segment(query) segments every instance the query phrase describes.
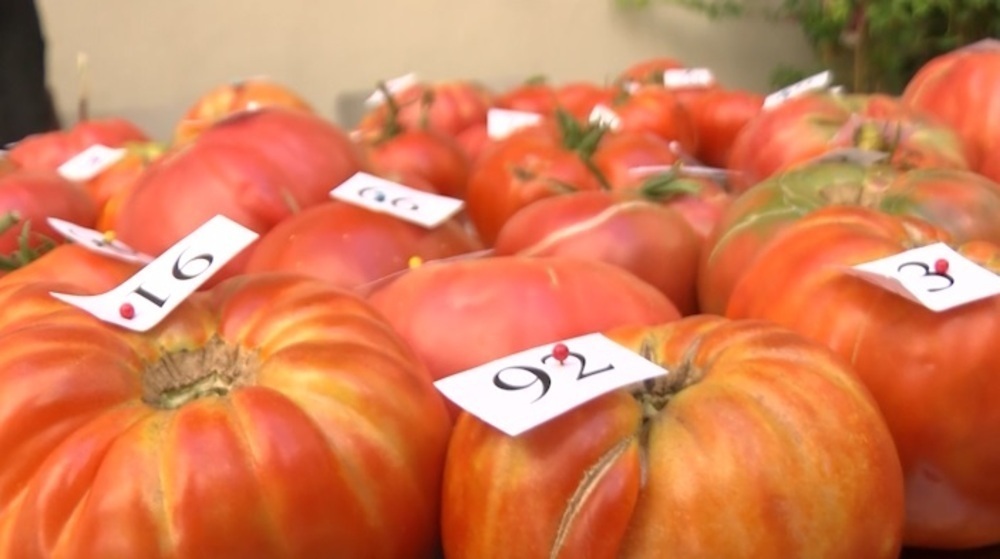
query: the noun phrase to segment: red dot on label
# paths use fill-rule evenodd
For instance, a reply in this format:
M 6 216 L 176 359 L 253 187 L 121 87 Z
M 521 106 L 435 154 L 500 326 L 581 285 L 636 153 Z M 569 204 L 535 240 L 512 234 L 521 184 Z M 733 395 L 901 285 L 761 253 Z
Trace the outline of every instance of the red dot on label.
M 552 352 L 552 356 L 561 364 L 568 358 L 569 354 L 569 349 L 565 344 L 561 343 L 557 343 L 553 348 Z
M 943 259 L 938 259 L 934 264 L 934 268 L 935 272 L 939 274 L 943 274 L 947 272 L 949 268 L 949 264 L 947 260 Z
M 122 317 L 126 319 L 130 319 L 134 318 L 135 314 L 135 310 L 132 304 L 128 303 L 124 303 L 119 307 L 119 312 Z

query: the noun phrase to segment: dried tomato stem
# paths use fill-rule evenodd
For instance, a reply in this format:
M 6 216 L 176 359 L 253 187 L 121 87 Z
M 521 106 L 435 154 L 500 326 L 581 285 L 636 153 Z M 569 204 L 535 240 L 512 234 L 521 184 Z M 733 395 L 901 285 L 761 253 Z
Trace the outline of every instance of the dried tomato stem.
M 192 349 L 166 350 L 160 359 L 147 367 L 142 376 L 143 402 L 158 409 L 175 409 L 199 398 L 225 396 L 238 387 L 253 385 L 260 367 L 260 359 L 257 352 L 224 341 L 217 336 L 212 338 L 201 348 Z

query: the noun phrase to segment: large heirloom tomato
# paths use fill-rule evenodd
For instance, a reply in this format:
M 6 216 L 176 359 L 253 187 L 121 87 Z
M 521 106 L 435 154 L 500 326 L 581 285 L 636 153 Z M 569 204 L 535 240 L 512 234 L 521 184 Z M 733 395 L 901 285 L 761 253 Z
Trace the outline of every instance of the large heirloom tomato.
M 685 315 L 693 314 L 697 309 L 695 289 L 700 239 L 681 213 L 652 201 L 600 191 L 567 194 L 538 201 L 515 214 L 501 230 L 494 248 L 497 255 L 548 256 L 557 255 L 604 261 L 623 268 L 660 290 Z
M 425 362 L 434 378 L 440 378 L 503 356 L 551 341 L 627 324 L 656 324 L 680 317 L 674 305 L 653 287 L 618 267 L 599 261 L 553 256 L 545 257 L 495 256 L 486 258 L 429 263 L 412 270 L 373 292 L 369 299 Z
M 120 240 L 136 250 L 156 256 L 217 214 L 221 214 L 259 233 L 264 233 L 283 219 L 303 209 L 329 199 L 329 191 L 363 168 L 358 149 L 339 128 L 320 118 L 304 112 L 274 106 L 235 114 L 204 131 L 197 140 L 170 152 L 150 165 L 120 203 L 114 225 Z M 229 263 L 213 279 L 214 283 L 242 269 L 248 253 L 244 253 Z
M 732 294 L 726 314 L 735 318 L 758 318 L 776 322 L 827 345 L 851 363 L 853 369 L 874 395 L 895 439 L 905 473 L 907 518 L 905 543 L 921 547 L 964 548 L 1000 543 L 1000 449 L 995 437 L 1000 428 L 1000 383 L 996 374 L 1000 367 L 1000 297 L 992 297 L 938 313 L 845 272 L 846 268 L 949 238 L 943 230 L 861 208 L 835 207 L 815 212 L 778 234 L 746 268 Z M 1000 250 L 978 241 L 972 257 L 996 263 Z
M 487 113 L 492 103 L 492 94 L 483 86 L 477 83 L 466 81 L 448 80 L 435 82 L 422 82 L 393 93 L 392 97 L 399 108 L 398 120 L 404 128 L 424 128 L 453 137 L 474 125 L 485 123 Z M 365 114 L 358 126 L 358 131 L 364 136 L 371 136 L 383 128 L 391 110 L 387 104 L 383 103 Z
M 647 559 L 655 557 L 741 559 L 821 557 L 825 559 L 895 559 L 900 551 L 903 520 L 903 484 L 899 461 L 889 433 L 872 398 L 843 361 L 823 347 L 785 329 L 759 321 L 734 321 L 703 315 L 660 326 L 620 328 L 608 336 L 668 369 L 669 375 L 594 400 L 514 438 L 465 413 L 458 418 L 449 447 L 444 479 L 442 533 L 448 559 Z
M 214 87 L 197 98 L 176 125 L 174 131 L 174 142 L 179 145 L 195 139 L 206 129 L 221 120 L 237 112 L 248 110 L 255 110 L 269 106 L 280 106 L 291 109 L 314 113 L 312 106 L 301 96 L 290 88 L 272 79 L 263 77 L 253 77 Z
M 441 473 L 450 429 L 447 413 L 424 368 L 372 308 L 351 294 L 303 277 L 272 274 L 234 278 L 210 292 L 196 293 L 149 333 L 137 334 L 101 323 L 81 310 L 4 333 L 0 358 L 0 448 L 0 556 L 20 559 L 165 558 L 430 558 L 437 547 Z M 19 305 L 32 306 L 36 301 L 21 298 Z
M 932 115 L 953 128 L 963 140 L 971 166 L 979 172 L 1000 182 L 1000 159 L 997 155 L 1000 145 L 1000 96 L 995 94 L 1000 88 L 1000 41 L 992 40 L 967 47 L 942 55 L 926 63 L 913 77 L 907 85 L 902 97 L 904 103 Z
M 120 118 L 105 118 L 80 122 L 68 129 L 47 132 L 31 135 L 17 143 L 8 153 L 8 158 L 17 166 L 25 169 L 54 171 L 65 162 L 90 147 L 98 144 L 110 147 L 120 147 L 133 142 L 149 142 L 149 138 L 142 130 L 128 120 Z
M 697 133 L 697 149 L 694 153 L 696 159 L 709 166 L 723 168 L 727 166 L 732 146 L 742 129 L 761 112 L 765 96 L 745 90 L 735 89 L 712 88 L 683 102 Z
M 945 229 L 958 241 L 982 240 L 1000 244 L 1000 185 L 973 172 L 941 169 L 921 169 L 903 172 L 882 166 L 867 167 L 849 163 L 821 163 L 778 174 L 737 197 L 723 215 L 708 243 L 700 264 L 698 292 L 701 309 L 705 312 L 723 314 L 731 290 L 746 267 L 775 234 L 810 212 L 827 205 L 861 205 L 887 213 L 921 218 Z
M 139 265 L 112 258 L 75 243 L 59 244 L 36 259 L 0 277 L 0 284 L 47 282 L 59 281 L 68 282 L 95 293 L 101 293 L 112 289 L 139 270 Z
M 898 99 L 881 94 L 863 95 L 838 95 L 823 93 L 813 93 L 791 99 L 774 108 L 763 111 L 745 125 L 732 143 L 727 167 L 734 172 L 732 187 L 739 193 L 775 174 L 819 157 L 839 148 L 859 148 L 889 153 L 888 162 L 901 169 L 926 168 L 967 169 L 969 164 L 964 154 L 962 143 L 953 130 L 925 114 L 902 104 Z
M 389 214 L 375 212 L 343 201 L 333 200 L 307 209 L 284 220 L 259 239 L 251 249 L 252 253 L 244 270 L 248 273 L 267 271 L 295 272 L 318 278 L 343 288 L 354 289 L 408 268 L 414 258 L 424 261 L 456 256 L 481 249 L 481 245 L 457 219 L 451 219 L 432 229 L 409 223 Z

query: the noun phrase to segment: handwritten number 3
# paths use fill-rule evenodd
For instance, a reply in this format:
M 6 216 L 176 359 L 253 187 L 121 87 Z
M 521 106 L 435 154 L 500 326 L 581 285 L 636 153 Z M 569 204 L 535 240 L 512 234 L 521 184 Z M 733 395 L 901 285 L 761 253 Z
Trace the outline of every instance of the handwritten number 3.
M 509 391 L 515 391 L 527 389 L 537 384 L 541 385 L 541 394 L 531 402 L 536 402 L 548 394 L 552 384 L 552 378 L 548 372 L 538 367 L 517 365 L 505 367 L 496 372 L 493 378 L 493 383 L 498 389 Z M 574 352 L 570 352 L 568 357 L 574 358 L 578 362 L 577 381 L 615 369 L 614 365 L 610 364 L 602 368 L 588 371 L 586 367 L 586 358 L 581 354 Z M 503 372 L 515 370 L 523 371 L 535 377 L 526 383 L 514 384 L 503 379 Z M 543 365 L 554 359 L 553 355 L 549 354 L 540 359 Z
M 921 262 L 907 262 L 900 265 L 897 269 L 898 272 L 902 272 L 905 268 L 912 267 L 917 267 L 923 271 L 922 277 L 939 277 L 945 279 L 948 283 L 942 286 L 927 289 L 928 292 L 938 292 L 949 288 L 953 286 L 955 282 L 954 278 L 946 272 L 937 272 L 930 266 Z

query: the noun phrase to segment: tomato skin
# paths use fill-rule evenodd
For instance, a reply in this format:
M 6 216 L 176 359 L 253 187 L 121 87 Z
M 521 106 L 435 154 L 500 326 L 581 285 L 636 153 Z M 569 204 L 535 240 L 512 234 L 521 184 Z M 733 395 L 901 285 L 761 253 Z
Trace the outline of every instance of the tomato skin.
M 39 249 L 47 239 L 56 243 L 62 242 L 64 237 L 48 224 L 47 217 L 54 217 L 86 227 L 92 227 L 97 217 L 97 209 L 93 201 L 82 187 L 63 178 L 55 172 L 42 170 L 17 170 L 0 176 L 0 214 L 5 215 L 15 212 L 18 216 L 17 222 L 0 234 L 0 254 L 7 256 L 19 249 L 19 239 L 26 222 L 29 229 L 29 248 Z
M 707 244 L 709 248 L 702 253 L 698 288 L 700 308 L 705 312 L 720 314 L 724 312 L 731 291 L 746 267 L 774 235 L 814 210 L 830 205 L 842 205 L 871 207 L 890 214 L 915 217 L 945 229 L 959 243 L 978 239 L 1000 244 L 1000 223 L 994 217 L 1000 213 L 1000 185 L 969 171 L 938 169 L 920 169 L 904 172 L 883 166 L 866 167 L 847 163 L 821 163 L 778 174 L 736 197 L 723 215 Z
M 696 159 L 711 167 L 725 168 L 729 160 L 731 150 L 736 138 L 744 127 L 762 111 L 764 95 L 744 90 L 734 89 L 713 88 L 682 102 L 689 114 L 698 137 L 698 146 L 694 153 Z
M 603 262 L 562 257 L 495 256 L 486 258 L 426 264 L 410 271 L 373 292 L 368 298 L 417 353 L 435 378 L 440 378 L 536 345 L 629 323 L 653 324 L 678 319 L 679 313 L 664 295 L 627 272 Z
M 925 112 L 953 128 L 963 140 L 969 162 L 972 168 L 995 181 L 1000 181 L 1000 164 L 995 156 L 1000 145 L 996 132 L 1000 124 L 1000 103 L 993 94 L 1000 86 L 1000 45 L 993 43 L 983 43 L 943 54 L 925 63 L 911 79 L 904 90 L 902 100 L 906 105 Z
M 0 437 L 7 452 L 0 455 L 0 556 L 21 558 L 164 557 L 206 558 L 429 557 L 437 543 L 440 478 L 450 425 L 444 407 L 425 370 L 368 304 L 347 293 L 303 277 L 271 274 L 237 278 L 189 299 L 153 331 L 140 335 L 96 322 L 80 311 L 4 334 L 3 343 L 16 350 L 0 355 L 0 383 L 5 395 Z M 242 347 L 253 353 L 240 360 L 252 372 L 222 395 L 204 395 L 167 410 L 155 405 L 170 380 L 145 367 L 172 351 L 176 358 L 206 347 Z
M 623 132 L 608 132 L 603 135 L 591 159 L 594 165 L 612 189 L 623 189 L 637 181 L 633 169 L 637 167 L 654 166 L 668 167 L 678 161 L 678 156 L 667 141 L 650 133 L 621 131 Z
M 681 214 L 654 202 L 627 198 L 601 191 L 573 193 L 541 200 L 517 212 L 501 230 L 494 248 L 498 256 L 517 254 L 524 256 L 562 256 L 598 260 L 616 265 L 634 274 L 666 295 L 683 315 L 693 314 L 697 309 L 695 289 L 700 242 L 698 237 Z
M 115 230 L 121 242 L 155 257 L 218 213 L 222 214 L 259 233 L 263 233 L 293 213 L 329 199 L 329 191 L 363 168 L 363 161 L 358 149 L 339 128 L 313 115 L 278 107 L 267 107 L 254 111 L 239 113 L 206 130 L 195 142 L 173 150 L 149 166 L 121 203 Z M 210 286 L 241 270 L 249 253 L 244 252 L 231 261 L 210 280 Z
M 453 80 L 435 82 L 420 83 L 393 94 L 393 98 L 399 107 L 398 120 L 405 129 L 418 129 L 425 128 L 450 137 L 455 137 L 468 127 L 486 122 L 487 111 L 492 105 L 492 93 L 481 85 L 473 82 Z M 365 137 L 376 135 L 384 126 L 391 113 L 385 103 L 365 113 L 357 129 Z
M 995 373 L 1000 364 L 995 351 L 1000 338 L 1000 299 L 993 297 L 937 313 L 841 271 L 847 267 L 885 257 L 922 245 L 950 239 L 945 231 L 927 227 L 921 230 L 896 217 L 857 207 L 829 207 L 807 216 L 774 237 L 747 268 L 734 290 L 725 314 L 730 317 L 772 320 L 827 345 L 848 361 L 875 397 L 896 441 L 906 480 L 907 519 L 904 543 L 912 546 L 955 549 L 979 547 L 1000 542 L 1000 484 L 994 474 L 1000 467 L 1000 450 L 993 435 L 1000 427 L 1000 414 L 993 404 L 1000 395 Z M 985 252 L 982 240 L 970 256 L 978 255 L 985 263 L 997 261 L 1000 251 L 995 245 Z M 808 314 L 799 305 L 808 304 Z
M 666 549 L 675 557 L 862 557 L 894 559 L 899 555 L 904 503 L 902 473 L 890 435 L 872 398 L 843 362 L 822 346 L 771 324 L 698 315 L 663 325 L 622 327 L 606 335 L 684 378 L 671 384 L 670 375 L 660 382 L 671 396 L 662 408 L 645 410 L 626 389 L 603 395 L 517 437 L 509 437 L 465 412 L 458 419 L 449 446 L 445 472 L 442 525 L 446 556 L 509 559 L 524 557 L 635 559 L 661 556 Z
M 176 146 L 195 140 L 206 128 L 236 113 L 247 110 L 256 110 L 262 107 L 277 106 L 309 113 L 316 113 L 310 103 L 289 87 L 269 78 L 255 77 L 216 86 L 199 96 L 191 105 L 174 128 L 173 141 Z
M 330 201 L 307 209 L 284 220 L 257 241 L 245 269 L 247 273 L 282 271 L 299 273 L 318 278 L 345 289 L 357 289 L 364 285 L 408 268 L 412 256 L 425 261 L 455 256 L 482 249 L 481 245 L 457 220 L 450 220 L 433 229 L 427 229 L 387 214 L 378 213 L 341 201 Z
M 694 153 L 698 148 L 698 133 L 687 111 L 676 94 L 670 90 L 659 86 L 643 86 L 618 98 L 611 106 L 620 119 L 622 132 L 641 132 L 650 133 L 666 141 L 676 142 L 684 153 Z
M 22 169 L 55 171 L 62 164 L 91 146 L 99 144 L 114 148 L 121 147 L 132 142 L 147 142 L 151 139 L 132 122 L 122 118 L 103 118 L 80 122 L 67 129 L 41 133 L 26 137 L 13 146 L 7 154 L 11 162 Z
M 732 187 L 737 194 L 777 173 L 805 163 L 838 148 L 857 147 L 890 152 L 889 163 L 903 170 L 922 168 L 969 169 L 969 163 L 964 154 L 960 138 L 950 129 L 925 114 L 907 107 L 898 99 L 881 94 L 861 95 L 836 95 L 815 93 L 793 98 L 774 108 L 761 112 L 744 126 L 731 145 L 727 167 L 734 172 Z

